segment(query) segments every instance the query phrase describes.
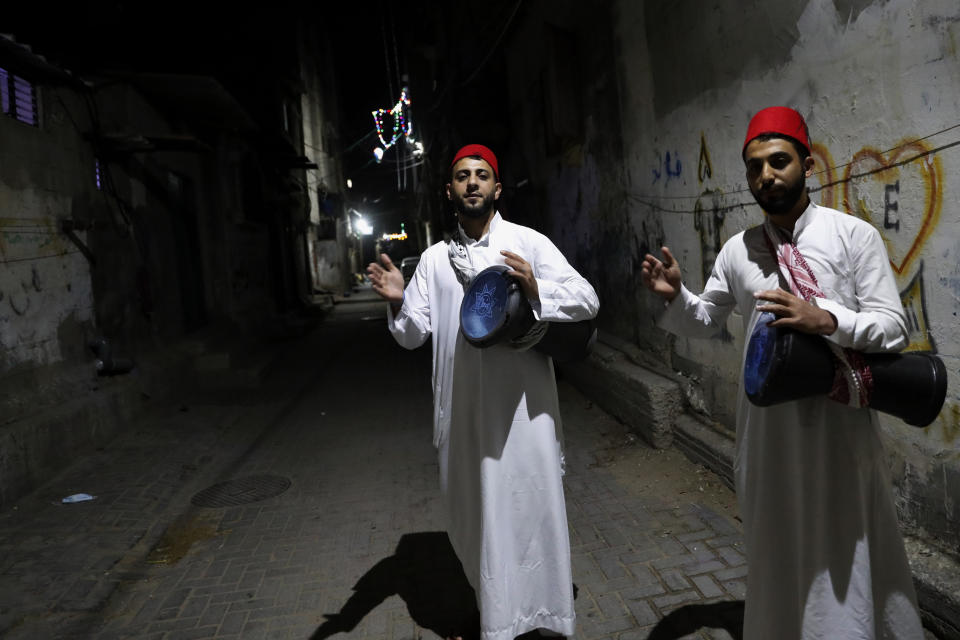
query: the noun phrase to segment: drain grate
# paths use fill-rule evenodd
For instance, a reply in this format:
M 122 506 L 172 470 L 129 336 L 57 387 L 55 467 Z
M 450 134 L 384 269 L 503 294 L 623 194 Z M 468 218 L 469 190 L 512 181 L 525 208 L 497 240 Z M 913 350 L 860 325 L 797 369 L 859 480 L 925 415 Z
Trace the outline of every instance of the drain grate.
M 266 499 L 282 494 L 290 487 L 291 481 L 286 477 L 271 475 L 253 475 L 216 484 L 200 491 L 192 497 L 191 502 L 194 506 L 212 508 L 242 505 Z

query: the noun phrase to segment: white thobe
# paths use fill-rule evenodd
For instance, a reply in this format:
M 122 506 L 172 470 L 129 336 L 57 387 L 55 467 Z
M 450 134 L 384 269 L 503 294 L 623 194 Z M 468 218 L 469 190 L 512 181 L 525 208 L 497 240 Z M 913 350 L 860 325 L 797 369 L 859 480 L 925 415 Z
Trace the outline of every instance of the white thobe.
M 400 345 L 413 349 L 433 335 L 434 444 L 438 447 L 441 490 L 448 517 L 449 538 L 477 595 L 483 640 L 510 640 L 532 629 L 543 628 L 568 636 L 574 634 L 574 612 L 568 531 L 562 485 L 562 435 L 552 359 L 535 350 L 519 351 L 503 345 L 480 349 L 468 344 L 460 333 L 459 311 L 464 292 L 450 263 L 447 245 L 441 241 L 426 250 L 404 294 L 404 302 L 396 317 L 389 316 L 389 328 Z M 536 319 L 556 322 L 585 320 L 596 316 L 599 302 L 592 286 L 574 270 L 550 240 L 534 230 L 505 221 L 496 212 L 485 237 L 465 243 L 477 272 L 489 266 L 506 264 L 500 250 L 515 252 L 532 266 L 540 298 L 531 302 Z
M 734 466 L 737 494 L 744 526 L 748 568 L 744 637 L 749 640 L 923 639 L 912 580 L 892 500 L 890 478 L 874 411 L 848 407 L 822 396 L 765 407 L 753 406 L 742 390 L 742 377 L 737 409 L 737 439 Z M 871 225 L 850 215 L 811 203 L 794 227 L 793 240 L 814 273 L 825 297 L 814 302 L 837 317 L 837 331 L 826 339 L 865 352 L 896 351 L 908 344 L 905 317 L 881 236 Z M 697 297 L 684 288 L 659 320 L 659 326 L 677 334 L 706 337 L 722 327 L 728 314 L 736 308 L 742 315 L 745 335 L 750 336 L 758 315 L 754 292 L 781 288 L 778 264 L 765 241 L 762 227 L 754 227 L 731 238 L 721 249 L 703 293 Z

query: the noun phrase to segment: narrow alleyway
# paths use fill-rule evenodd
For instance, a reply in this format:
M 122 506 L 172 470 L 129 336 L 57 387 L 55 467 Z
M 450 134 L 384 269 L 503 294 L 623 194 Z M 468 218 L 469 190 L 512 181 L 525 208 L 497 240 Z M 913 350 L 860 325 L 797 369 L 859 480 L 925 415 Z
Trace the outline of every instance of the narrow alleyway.
M 9 638 L 353 638 L 390 639 L 433 638 L 472 613 L 471 598 L 443 532 L 430 423 L 429 348 L 408 352 L 397 347 L 386 330 L 383 306 L 365 291 L 343 302 L 308 336 L 278 342 L 259 383 L 233 388 L 189 388 L 168 402 L 153 402 L 149 413 L 103 450 L 82 458 L 0 516 L 0 635 Z M 652 451 L 561 379 L 560 392 L 568 455 L 567 498 L 577 595 L 578 639 L 661 640 L 680 638 L 730 638 L 740 616 L 746 570 L 732 493 L 714 476 L 672 451 Z M 62 497 L 81 492 L 97 496 L 93 501 L 63 504 Z

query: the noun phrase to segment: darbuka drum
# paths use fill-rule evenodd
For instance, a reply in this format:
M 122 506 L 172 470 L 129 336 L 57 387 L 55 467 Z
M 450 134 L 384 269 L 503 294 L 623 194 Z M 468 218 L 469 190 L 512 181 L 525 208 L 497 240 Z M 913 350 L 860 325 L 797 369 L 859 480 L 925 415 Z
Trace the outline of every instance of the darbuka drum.
M 505 274 L 510 268 L 504 265 L 494 265 L 478 273 L 465 292 L 460 311 L 460 329 L 465 339 L 475 347 L 485 348 L 504 342 L 508 343 L 523 336 L 533 327 L 535 320 L 529 303 L 516 281 Z M 549 322 L 546 332 L 533 348 L 546 354 L 560 362 L 568 362 L 585 358 L 589 353 L 596 338 L 596 330 L 592 320 L 576 322 Z
M 758 319 L 748 343 L 744 369 L 744 389 L 750 401 L 757 406 L 768 406 L 812 396 L 829 394 L 832 389 L 837 362 L 824 338 L 788 329 L 767 326 L 776 317 L 765 312 Z M 912 426 L 925 427 L 939 415 L 945 399 L 947 380 L 946 369 L 939 357 L 926 353 L 862 353 L 871 374 L 873 387 L 868 403 L 870 408 L 896 416 Z

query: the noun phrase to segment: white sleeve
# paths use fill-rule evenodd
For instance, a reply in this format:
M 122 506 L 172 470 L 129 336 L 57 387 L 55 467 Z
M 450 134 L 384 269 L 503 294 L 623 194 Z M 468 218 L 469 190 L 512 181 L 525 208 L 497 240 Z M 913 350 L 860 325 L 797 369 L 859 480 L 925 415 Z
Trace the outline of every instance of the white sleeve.
M 708 338 L 720 332 L 725 325 L 726 318 L 736 305 L 736 299 L 729 287 L 726 271 L 726 251 L 721 249 L 702 294 L 698 297 L 681 284 L 681 291 L 673 300 L 666 304 L 666 309 L 657 322 L 657 326 L 674 334 L 698 338 Z
M 530 300 L 534 315 L 537 320 L 556 322 L 573 322 L 595 318 L 599 309 L 599 301 L 593 286 L 573 268 L 555 245 L 544 236 L 538 243 L 534 255 L 533 269 L 538 288 L 539 300 Z
M 392 305 L 388 305 L 387 313 L 389 330 L 397 342 L 406 349 L 414 349 L 422 345 L 431 333 L 431 324 L 427 270 L 429 262 L 424 254 L 421 259 L 414 274 L 404 292 L 402 305 L 398 313 L 394 315 Z
M 825 337 L 841 346 L 867 352 L 899 351 L 905 347 L 909 341 L 904 312 L 886 250 L 879 232 L 872 227 L 862 225 L 855 230 L 851 243 L 855 291 L 858 309 L 853 310 L 833 300 L 814 298 L 813 303 L 834 315 L 837 321 L 837 330 L 832 334 Z

